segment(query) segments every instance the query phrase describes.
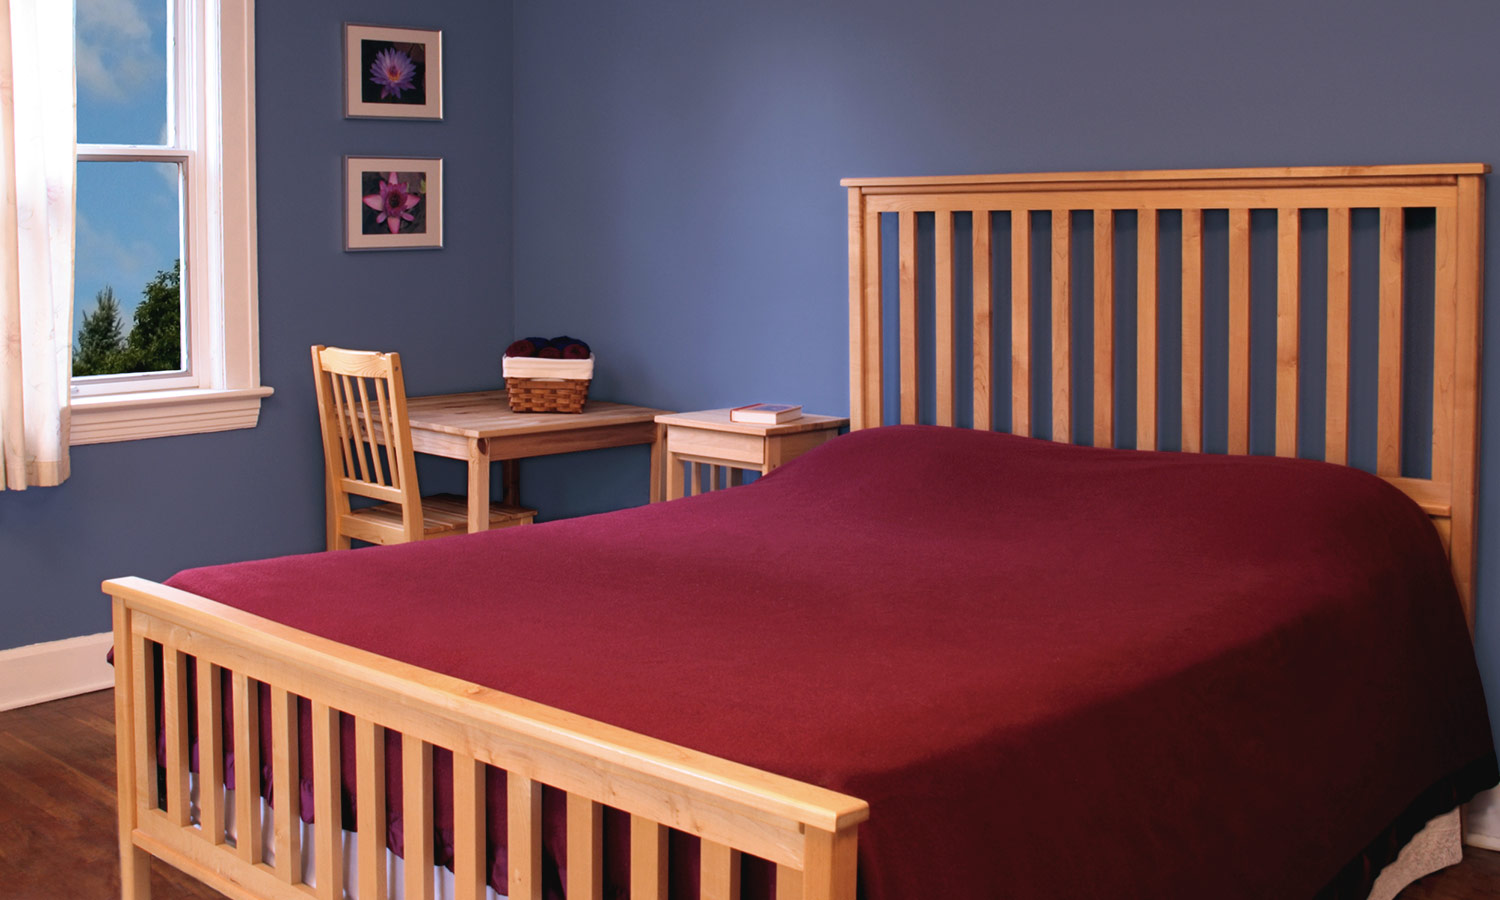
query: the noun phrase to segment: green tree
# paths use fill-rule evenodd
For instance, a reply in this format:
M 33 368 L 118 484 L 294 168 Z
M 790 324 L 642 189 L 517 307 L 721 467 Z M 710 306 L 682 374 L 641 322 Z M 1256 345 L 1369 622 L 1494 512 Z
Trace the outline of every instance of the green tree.
M 73 360 L 73 375 L 78 376 L 115 373 L 121 371 L 125 346 L 121 333 L 122 326 L 119 305 L 110 286 L 106 285 L 96 296 L 96 308 L 84 315 L 78 334 L 78 351 Z
M 170 271 L 159 271 L 143 290 L 143 299 L 134 312 L 133 326 L 125 343 L 123 371 L 136 372 L 169 371 L 182 368 L 181 337 L 180 260 L 176 260 Z

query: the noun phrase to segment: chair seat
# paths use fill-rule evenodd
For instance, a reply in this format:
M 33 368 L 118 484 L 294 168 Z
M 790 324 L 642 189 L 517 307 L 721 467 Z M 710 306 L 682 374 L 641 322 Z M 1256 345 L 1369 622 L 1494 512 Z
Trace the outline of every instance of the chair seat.
M 467 501 L 465 497 L 453 494 L 437 494 L 422 497 L 423 533 L 426 538 L 467 533 Z M 537 510 L 495 502 L 491 502 L 489 527 L 493 529 L 531 523 Z M 376 505 L 351 511 L 351 517 L 400 530 L 402 524 L 401 505 L 394 503 L 381 503 Z

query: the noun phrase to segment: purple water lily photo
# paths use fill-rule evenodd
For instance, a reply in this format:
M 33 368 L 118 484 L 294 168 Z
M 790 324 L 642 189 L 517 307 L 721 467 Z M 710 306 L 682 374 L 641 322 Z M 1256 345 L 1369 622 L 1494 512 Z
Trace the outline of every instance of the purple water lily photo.
M 391 158 L 345 157 L 346 225 L 345 249 L 353 250 L 441 248 L 442 244 L 442 160 L 431 158 Z
M 418 29 L 345 24 L 346 98 L 346 117 L 411 118 L 441 119 L 441 32 Z

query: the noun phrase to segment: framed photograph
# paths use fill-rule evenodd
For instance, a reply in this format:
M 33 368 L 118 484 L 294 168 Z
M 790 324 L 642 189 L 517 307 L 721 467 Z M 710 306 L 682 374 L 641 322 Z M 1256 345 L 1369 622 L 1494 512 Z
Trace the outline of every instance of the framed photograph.
M 443 203 L 442 162 L 441 158 L 389 157 L 351 157 L 345 157 L 345 250 L 418 249 L 437 249 L 443 246 Z
M 441 31 L 353 24 L 345 23 L 345 117 L 442 119 Z

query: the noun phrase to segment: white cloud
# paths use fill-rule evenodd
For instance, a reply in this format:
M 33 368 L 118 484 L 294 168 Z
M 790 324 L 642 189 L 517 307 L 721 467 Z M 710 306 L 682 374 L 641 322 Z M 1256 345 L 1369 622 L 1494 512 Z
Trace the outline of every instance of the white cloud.
M 142 6 L 143 0 L 77 0 L 77 74 L 80 89 L 104 99 L 121 100 L 129 98 L 133 92 L 163 75 L 165 62 L 164 40 L 161 46 L 153 46 L 152 30 Z

